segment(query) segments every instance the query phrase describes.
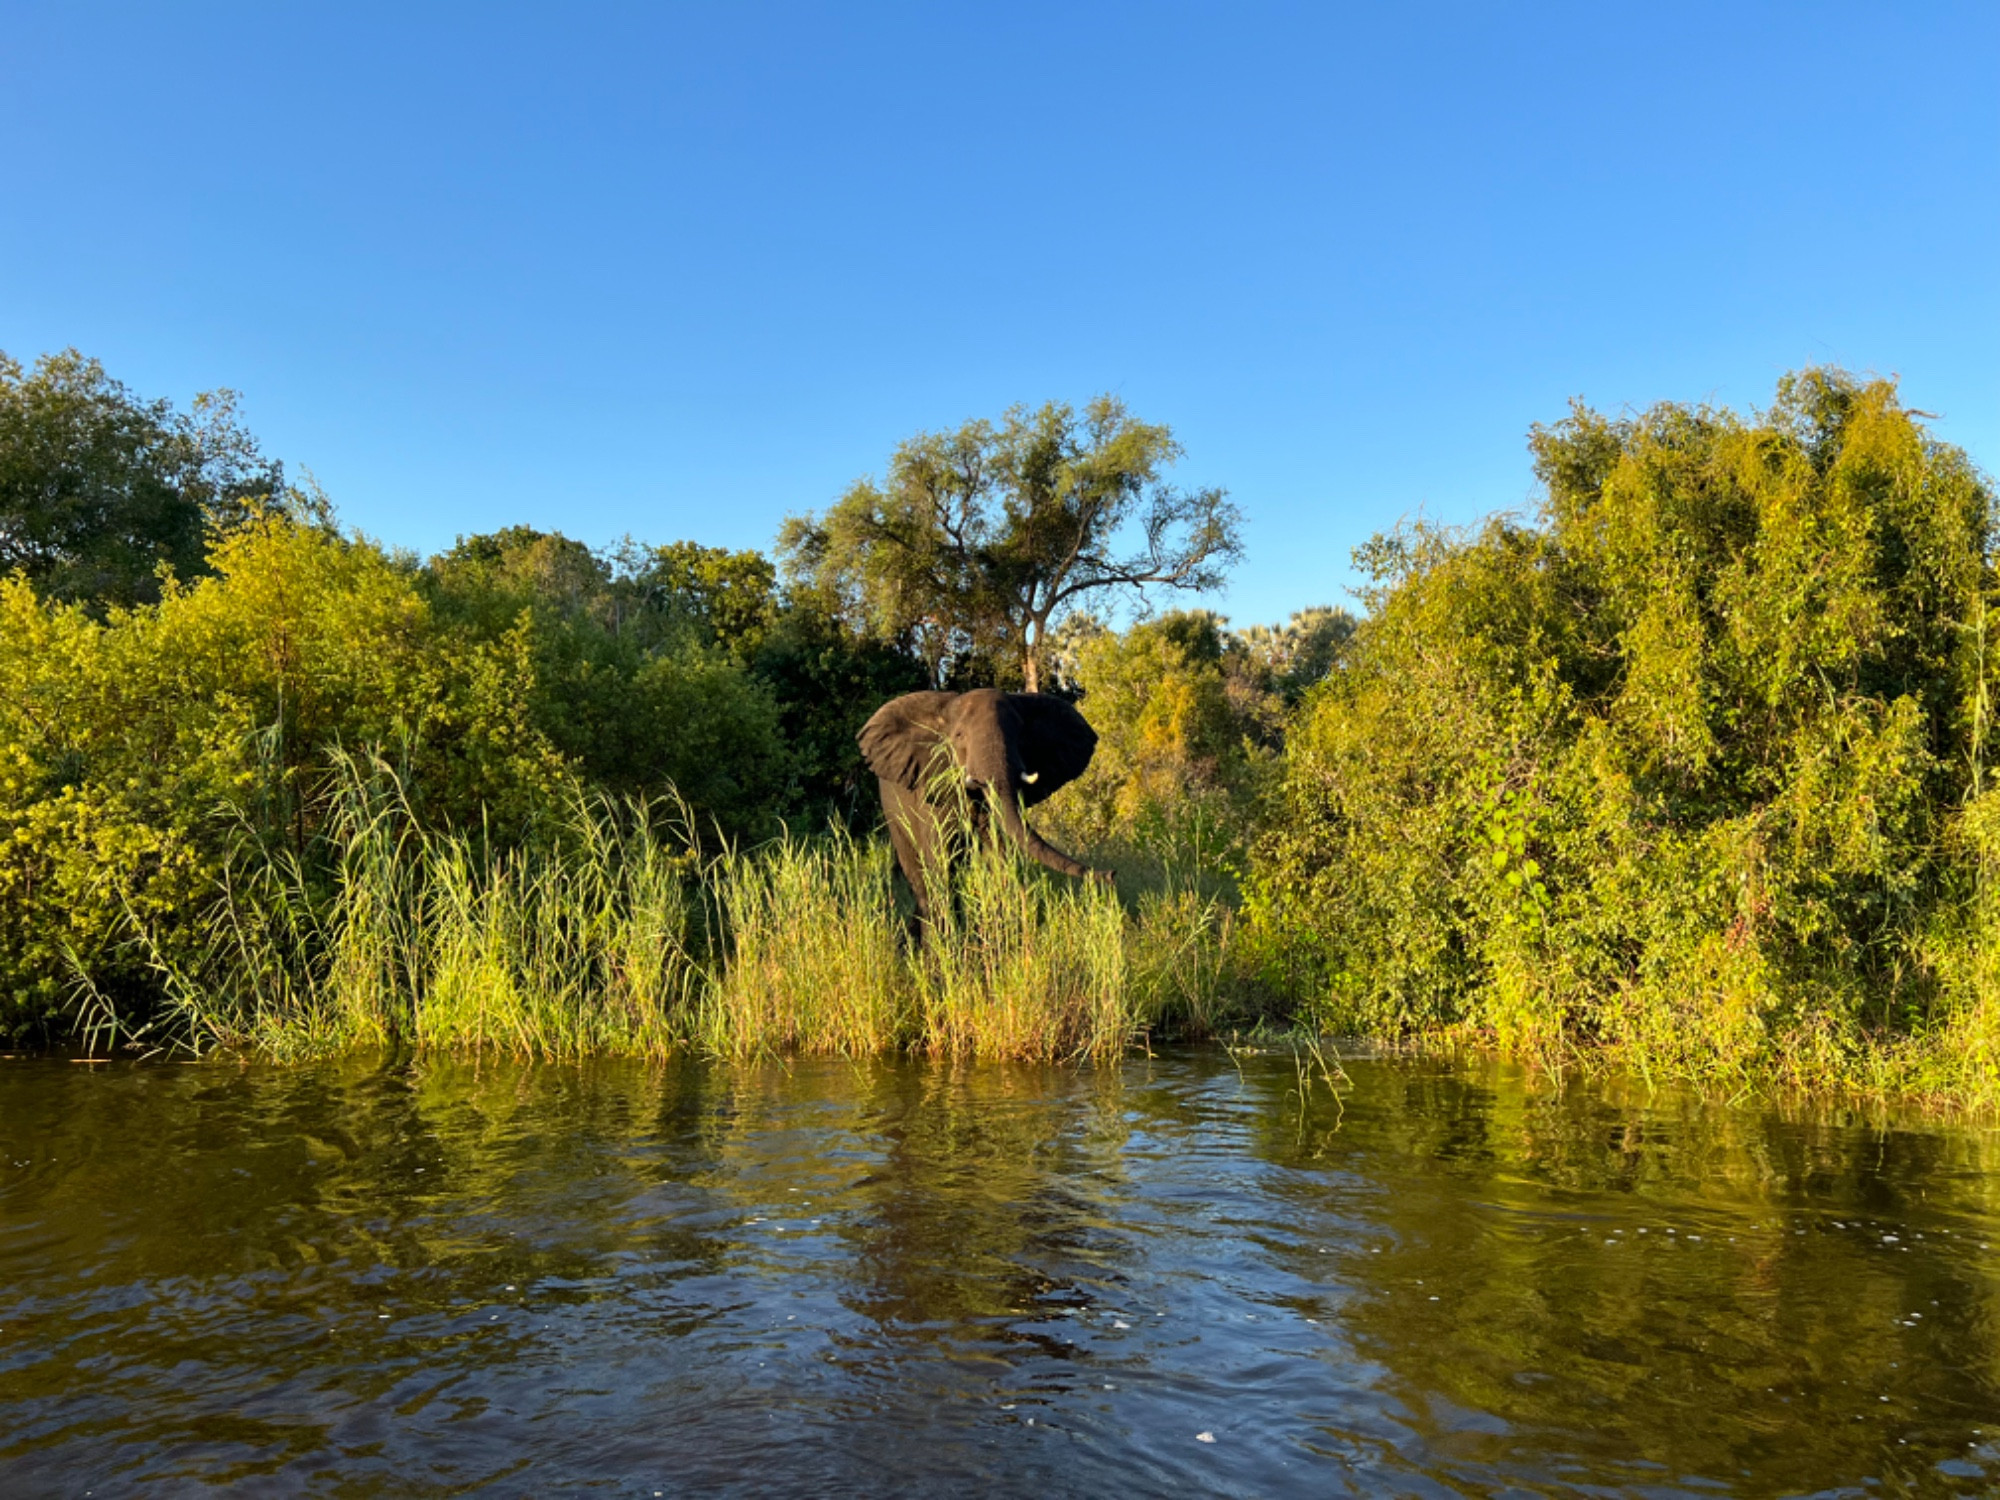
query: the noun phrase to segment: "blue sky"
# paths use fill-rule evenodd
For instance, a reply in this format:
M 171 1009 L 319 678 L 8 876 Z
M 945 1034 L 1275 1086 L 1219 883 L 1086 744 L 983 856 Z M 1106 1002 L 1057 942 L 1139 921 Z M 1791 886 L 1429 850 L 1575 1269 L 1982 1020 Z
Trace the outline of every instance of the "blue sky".
M 622 535 L 763 547 L 786 512 L 824 506 L 910 434 L 1031 402 L 1113 391 L 1184 440 L 1181 483 L 1226 485 L 1249 517 L 1249 556 L 1220 605 L 1241 624 L 1344 598 L 1353 544 L 1417 511 L 1450 522 L 1533 501 L 1524 434 L 1579 395 L 1606 409 L 1667 399 L 1762 405 L 1783 371 L 1819 361 L 1902 376 L 1905 396 L 1991 470 L 2000 460 L 2000 5 L 1271 5 L 115 6 L 0 4 L 0 348 L 20 358 L 75 344 L 146 396 L 234 386 L 267 450 L 314 471 L 352 525 L 421 552 L 518 521 L 603 543 Z

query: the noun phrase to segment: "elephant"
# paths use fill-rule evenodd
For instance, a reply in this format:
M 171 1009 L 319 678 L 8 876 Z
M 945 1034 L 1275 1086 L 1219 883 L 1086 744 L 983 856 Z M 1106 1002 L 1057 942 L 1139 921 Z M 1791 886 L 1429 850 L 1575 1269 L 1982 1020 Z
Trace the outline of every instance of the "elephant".
M 1092 869 L 1044 841 L 1027 823 L 1022 809 L 1040 802 L 1081 775 L 1090 763 L 1098 736 L 1075 707 L 1058 697 L 982 689 L 964 692 L 933 691 L 905 694 L 878 708 L 857 736 L 868 768 L 879 778 L 881 799 L 898 864 L 916 899 L 918 933 L 932 920 L 930 880 L 949 865 L 954 852 L 945 803 L 964 789 L 973 836 L 991 838 L 993 819 L 1028 856 L 1063 874 L 1111 883 L 1111 872 Z

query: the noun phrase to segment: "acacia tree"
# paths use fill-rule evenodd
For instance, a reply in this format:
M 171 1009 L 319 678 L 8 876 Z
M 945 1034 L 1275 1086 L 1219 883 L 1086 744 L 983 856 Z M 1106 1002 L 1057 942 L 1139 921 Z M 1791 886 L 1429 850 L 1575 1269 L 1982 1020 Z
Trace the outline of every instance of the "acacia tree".
M 954 432 L 920 434 L 897 447 L 884 482 L 861 480 L 825 514 L 788 518 L 777 545 L 794 586 L 825 593 L 866 632 L 911 648 L 940 686 L 956 664 L 980 655 L 1017 665 L 1027 690 L 1039 691 L 1050 632 L 1065 616 L 1100 596 L 1122 591 L 1144 597 L 1149 588 L 1197 591 L 1216 587 L 1241 553 L 1239 512 L 1219 487 L 1187 491 L 1165 484 L 1160 474 L 1183 454 L 1167 425 L 1142 422 L 1109 394 L 1077 410 L 1065 404 L 1010 408 L 999 425 L 973 420 Z

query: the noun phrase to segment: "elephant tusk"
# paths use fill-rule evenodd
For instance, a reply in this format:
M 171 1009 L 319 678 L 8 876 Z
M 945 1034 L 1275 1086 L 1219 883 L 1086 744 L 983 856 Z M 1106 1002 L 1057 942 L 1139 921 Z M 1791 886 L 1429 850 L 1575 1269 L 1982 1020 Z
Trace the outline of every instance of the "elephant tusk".
M 1026 784 L 1032 784 L 1039 780 L 1040 773 L 1036 772 L 1024 772 L 1019 779 Z

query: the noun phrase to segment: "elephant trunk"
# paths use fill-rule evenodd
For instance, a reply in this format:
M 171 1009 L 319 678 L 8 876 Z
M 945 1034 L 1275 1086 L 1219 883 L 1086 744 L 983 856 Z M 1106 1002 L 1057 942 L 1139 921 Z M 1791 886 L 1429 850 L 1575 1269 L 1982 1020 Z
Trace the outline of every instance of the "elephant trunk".
M 1022 812 L 1018 794 L 1010 782 L 996 782 L 988 786 L 988 798 L 1008 835 L 1031 857 L 1045 866 L 1071 877 L 1083 878 L 1095 874 L 1093 870 L 1045 841 L 1028 825 Z

